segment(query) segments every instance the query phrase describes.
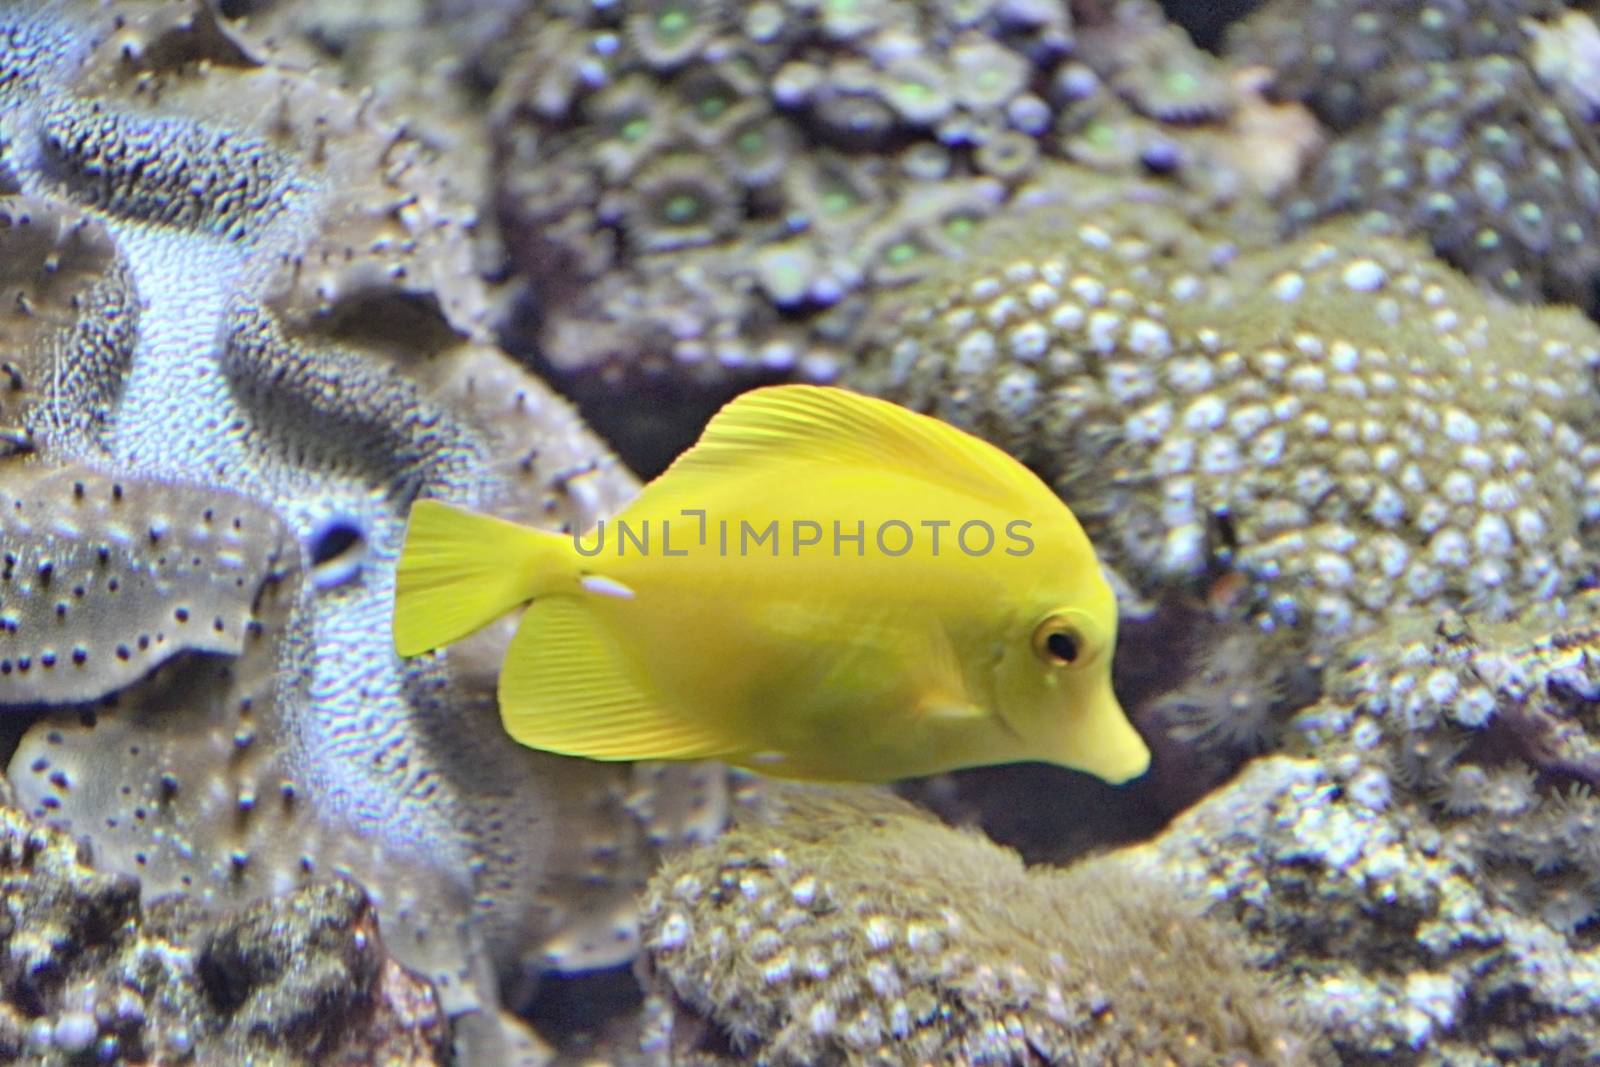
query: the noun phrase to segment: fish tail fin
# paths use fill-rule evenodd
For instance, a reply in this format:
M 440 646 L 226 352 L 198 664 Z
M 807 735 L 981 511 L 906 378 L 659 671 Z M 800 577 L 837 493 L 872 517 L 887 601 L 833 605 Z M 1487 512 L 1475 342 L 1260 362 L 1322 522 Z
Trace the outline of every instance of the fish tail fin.
M 413 506 L 397 568 L 393 632 L 396 652 L 407 657 L 452 643 L 485 626 L 534 597 L 554 576 L 571 572 L 571 547 L 563 536 L 462 509 L 431 499 L 420 499 Z

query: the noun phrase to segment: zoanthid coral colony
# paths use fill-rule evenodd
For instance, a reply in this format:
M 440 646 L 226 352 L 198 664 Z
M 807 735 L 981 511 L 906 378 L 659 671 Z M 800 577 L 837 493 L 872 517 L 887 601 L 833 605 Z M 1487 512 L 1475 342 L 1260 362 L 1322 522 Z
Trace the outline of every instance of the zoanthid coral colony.
M 1239 198 L 1256 158 L 1281 154 L 1278 144 L 1238 152 L 1231 121 L 1246 109 L 1232 71 L 1194 46 L 1149 4 L 1120 4 L 1110 25 L 1078 26 L 1064 1 L 965 4 L 769 2 L 754 4 L 619 2 L 532 5 L 516 26 L 514 59 L 494 92 L 502 222 L 514 262 L 530 285 L 535 326 L 527 340 L 561 379 L 592 388 L 668 379 L 721 390 L 765 377 L 832 380 L 849 361 L 874 295 L 901 286 L 961 250 L 974 225 L 1028 194 L 1050 160 L 1081 159 L 1124 177 L 1172 170 L 1211 207 Z
M 723 1049 L 726 1061 L 791 1065 L 839 1062 L 947 1062 L 1013 1064 L 1300 1064 L 1316 1062 L 1317 1044 L 1270 979 L 1249 963 L 1245 945 L 1158 879 L 1133 873 L 1111 856 L 1064 870 L 1026 870 L 1015 855 L 972 833 L 952 829 L 888 794 L 807 792 L 797 786 L 772 796 L 768 819 L 745 822 L 708 847 L 665 864 L 647 892 L 644 942 L 654 987 L 668 1003 L 654 1040 L 676 1056 Z

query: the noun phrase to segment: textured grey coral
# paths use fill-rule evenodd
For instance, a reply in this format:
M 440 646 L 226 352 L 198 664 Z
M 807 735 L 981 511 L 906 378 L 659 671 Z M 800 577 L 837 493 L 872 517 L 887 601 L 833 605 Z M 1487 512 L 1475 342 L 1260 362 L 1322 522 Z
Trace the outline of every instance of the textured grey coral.
M 0 948 L 9 962 L 0 985 L 0 1058 L 42 1064 L 162 1062 L 364 1065 L 444 1063 L 447 1028 L 432 987 L 388 959 L 368 898 L 346 880 L 306 889 L 223 916 L 212 916 L 177 897 L 141 907 L 137 882 L 91 869 L 67 835 L 33 826 L 19 811 L 0 807 Z
M 1227 54 L 1238 60 L 1263 64 L 1275 72 L 1275 92 L 1309 102 L 1324 120 L 1341 129 L 1371 116 L 1392 101 L 1393 86 L 1380 76 L 1391 70 L 1426 62 L 1519 52 L 1526 42 L 1523 20 L 1559 14 L 1567 5 L 1557 0 L 1337 0 L 1271 0 L 1227 32 Z
M 659 847 L 715 828 L 726 805 L 725 779 L 715 770 L 600 767 L 531 754 L 505 738 L 493 709 L 492 673 L 509 632 L 496 627 L 453 653 L 402 665 L 390 648 L 388 613 L 404 508 L 420 492 L 564 526 L 582 526 L 626 500 L 634 483 L 559 399 L 482 339 L 487 298 L 471 270 L 470 213 L 458 208 L 417 145 L 365 103 L 285 65 L 198 3 L 94 5 L 10 4 L 0 18 L 0 182 L 0 282 L 6 286 L 0 395 L 0 466 L 17 560 L 7 577 L 1 704 L 50 710 L 23 738 L 10 769 L 24 804 L 89 836 L 108 868 L 140 873 L 146 894 L 186 888 L 202 900 L 244 901 L 346 871 L 372 891 L 396 955 L 436 979 L 447 1011 L 494 1010 L 498 974 L 624 961 L 636 944 L 631 902 Z
M 122 480 L 86 468 L 10 463 L 0 493 L 0 704 L 84 702 L 139 680 L 156 665 L 183 651 L 240 654 L 255 631 L 257 614 L 270 585 L 298 571 L 298 548 L 271 511 L 240 498 L 154 482 Z
M 1355 128 L 1332 147 L 1307 179 L 1303 193 L 1288 204 L 1289 218 L 1300 223 L 1341 211 L 1361 214 L 1370 228 L 1425 236 L 1441 256 L 1507 295 L 1524 300 L 1555 300 L 1594 308 L 1600 244 L 1593 220 L 1600 207 L 1600 145 L 1585 116 L 1574 114 L 1543 88 L 1521 60 L 1497 55 L 1480 60 L 1427 65 L 1395 75 L 1397 101 L 1372 122 Z
M 975 834 L 949 829 L 903 802 L 881 794 L 794 790 L 775 796 L 767 819 L 738 826 L 714 844 L 663 865 L 647 897 L 646 944 L 658 987 L 676 1006 L 650 1043 L 679 1057 L 729 1041 L 740 1062 L 815 1064 L 883 1062 L 1029 1064 L 1294 1064 L 1310 1062 L 1315 1046 L 1284 1005 L 1281 992 L 1246 962 L 1238 946 L 1160 880 L 1133 876 L 1114 855 L 1065 870 L 1025 870 L 1016 856 Z
M 1600 780 L 1595 716 L 1600 609 L 1592 594 L 1530 608 L 1518 619 L 1496 624 L 1428 614 L 1403 617 L 1346 651 L 1330 673 L 1328 696 L 1294 720 L 1285 755 L 1262 760 L 1140 850 L 1137 863 L 1214 901 L 1211 912 L 1237 921 L 1338 1046 L 1345 1062 L 1550 1064 L 1593 1062 L 1600 1053 L 1600 954 L 1591 935 L 1599 904 L 1595 835 L 1600 809 L 1591 790 Z
M 1213 207 L 1247 197 L 1257 178 L 1243 174 L 1260 158 L 1297 155 L 1283 144 L 1240 146 L 1242 132 L 1227 126 L 1244 95 L 1227 73 L 1145 5 L 1123 4 L 1130 16 L 1072 49 L 1074 28 L 1062 0 L 936 5 L 894 1 L 836 4 L 783 0 L 749 5 L 631 2 L 617 4 L 555 3 L 532 6 L 519 28 L 520 51 L 496 91 L 497 204 L 517 269 L 531 283 L 541 317 L 532 340 L 555 369 L 616 380 L 640 369 L 704 384 L 767 374 L 830 378 L 851 349 L 870 296 L 913 279 L 960 250 L 975 221 L 992 215 L 1025 190 L 1048 158 L 1079 158 L 1122 174 L 1175 169 Z M 1185 126 L 1165 128 L 1138 112 Z M 1191 136 L 1188 122 L 1213 122 Z

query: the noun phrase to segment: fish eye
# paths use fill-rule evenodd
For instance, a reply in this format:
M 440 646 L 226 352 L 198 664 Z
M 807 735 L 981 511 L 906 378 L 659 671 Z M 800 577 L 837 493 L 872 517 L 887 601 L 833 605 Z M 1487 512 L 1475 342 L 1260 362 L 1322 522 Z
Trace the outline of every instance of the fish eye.
M 1069 618 L 1058 615 L 1052 615 L 1041 622 L 1035 630 L 1033 644 L 1036 654 L 1045 662 L 1053 666 L 1073 666 L 1088 658 L 1089 647 L 1081 627 Z
M 1046 648 L 1050 656 L 1063 663 L 1070 664 L 1078 658 L 1080 642 L 1077 633 L 1068 630 L 1051 633 L 1046 640 Z

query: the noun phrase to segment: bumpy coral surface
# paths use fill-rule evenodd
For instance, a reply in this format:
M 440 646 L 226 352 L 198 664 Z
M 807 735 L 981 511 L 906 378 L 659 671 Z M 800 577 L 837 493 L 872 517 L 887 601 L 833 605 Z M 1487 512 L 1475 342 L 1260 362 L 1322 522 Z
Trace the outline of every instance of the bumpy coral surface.
M 1231 598 L 1262 629 L 1302 628 L 1323 650 L 1406 604 L 1459 605 L 1495 613 L 1572 583 L 1582 570 L 1581 532 L 1600 507 L 1599 454 L 1584 441 L 1595 412 L 1588 374 L 1600 356 L 1600 336 L 1572 311 L 1526 311 L 1483 296 L 1465 279 L 1409 244 L 1369 237 L 1348 226 L 1323 229 L 1285 247 L 1227 260 L 1229 246 L 1192 231 L 1158 206 L 1120 207 L 1106 213 L 1040 215 L 945 277 L 915 290 L 875 343 L 859 383 L 995 439 L 1048 476 L 1088 524 L 1101 553 L 1145 594 L 1207 582 L 1226 569 L 1241 583 Z
M 1524 62 L 1497 55 L 1480 60 L 1428 65 L 1395 76 L 1397 100 L 1380 117 L 1349 132 L 1322 158 L 1287 211 L 1296 223 L 1344 211 L 1359 214 L 1370 228 L 1425 236 L 1441 256 L 1509 296 L 1525 300 L 1549 299 L 1595 308 L 1600 246 L 1593 219 L 1600 208 L 1600 146 L 1586 116 L 1576 114 L 1543 86 Z
M 1405 617 L 1350 649 L 1335 665 L 1326 699 L 1295 719 L 1287 754 L 1257 763 L 1142 849 L 1140 862 L 1213 900 L 1212 912 L 1239 922 L 1350 1062 L 1549 1064 L 1590 1062 L 1600 1055 L 1600 951 L 1595 948 L 1592 923 L 1600 909 L 1595 842 L 1600 809 L 1591 791 L 1600 779 L 1596 744 L 1600 607 L 1589 595 L 1539 606 L 1510 622 L 1489 625 L 1453 615 Z
M 774 801 L 771 820 L 741 825 L 712 845 L 665 865 L 650 886 L 645 941 L 658 986 L 679 1008 L 653 1040 L 679 1056 L 719 1047 L 772 1064 L 891 1062 L 1027 1064 L 1309 1063 L 1312 1046 L 1285 1008 L 1283 994 L 1247 964 L 1237 946 L 1159 880 L 1132 876 L 1113 856 L 1066 870 L 1025 870 L 1016 856 L 974 834 L 946 828 L 918 810 L 880 794 L 790 790 Z
M 1524 20 L 1556 15 L 1568 6 L 1558 0 L 1452 0 L 1448 3 L 1417 0 L 1271 0 L 1227 32 L 1227 53 L 1236 59 L 1261 64 L 1275 72 L 1275 93 L 1309 102 L 1325 121 L 1341 129 L 1373 115 L 1392 100 L 1393 86 L 1378 76 L 1392 69 L 1432 61 L 1516 53 L 1525 43 Z
M 520 27 L 521 52 L 497 90 L 498 200 L 507 242 L 538 303 L 534 343 L 554 369 L 616 381 L 641 368 L 692 382 L 748 381 L 763 374 L 830 378 L 851 349 L 870 295 L 905 284 L 961 250 L 975 223 L 1023 195 L 1047 158 L 1075 158 L 1122 174 L 1175 170 L 1209 205 L 1231 205 L 1299 161 L 1292 136 L 1280 144 L 1254 137 L 1269 108 L 1146 4 L 1124 4 L 1079 41 L 1062 0 L 968 4 L 770 2 L 747 4 L 621 2 L 535 4 Z
M 637 943 L 631 902 L 660 846 L 716 828 L 727 799 L 720 771 L 602 767 L 530 754 L 505 738 L 493 708 L 492 678 L 507 632 L 497 628 L 459 651 L 402 664 L 391 651 L 388 612 L 404 510 L 420 492 L 563 526 L 584 526 L 628 497 L 634 483 L 561 401 L 497 350 L 484 344 L 486 296 L 471 270 L 469 212 L 459 208 L 416 144 L 365 102 L 283 64 L 197 3 L 95 5 L 13 3 L 0 12 L 0 335 L 0 468 L 7 556 L 0 586 L 0 702 L 16 722 L 36 718 L 9 766 L 23 805 L 90 837 L 106 868 L 139 874 L 147 894 L 185 888 L 202 900 L 245 901 L 346 872 L 371 890 L 397 956 L 435 979 L 448 1012 L 494 1012 L 498 973 L 623 962 Z M 490 1034 L 483 1057 L 497 1063 L 507 1054 Z
M 347 880 L 307 888 L 224 916 L 213 916 L 176 897 L 142 908 L 135 879 L 98 872 L 85 864 L 80 847 L 63 834 L 32 825 L 10 806 L 0 808 L 0 948 L 10 963 L 0 984 L 0 1058 L 41 1064 L 162 1062 L 365 1065 L 446 1063 L 447 1023 L 432 987 L 388 958 L 369 899 Z

